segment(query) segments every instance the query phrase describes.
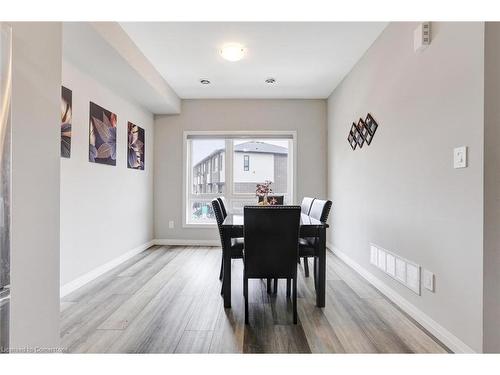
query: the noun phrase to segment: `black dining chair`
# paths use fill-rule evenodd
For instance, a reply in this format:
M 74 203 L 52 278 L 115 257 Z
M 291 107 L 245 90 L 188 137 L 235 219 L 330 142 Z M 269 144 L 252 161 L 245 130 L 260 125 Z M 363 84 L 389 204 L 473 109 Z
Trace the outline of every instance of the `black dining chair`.
M 317 247 L 319 242 L 317 237 L 309 237 L 305 238 L 299 238 L 299 258 L 303 258 L 304 264 L 304 269 L 305 277 L 309 277 L 308 257 L 314 257 L 317 253 Z M 325 200 L 313 199 L 309 213 L 309 216 L 322 222 L 326 222 L 328 218 L 332 203 L 330 200 Z
M 244 242 L 245 240 L 243 283 L 245 306 L 245 324 L 249 323 L 248 312 L 248 279 L 254 278 L 281 279 L 292 279 L 293 289 L 292 301 L 293 305 L 293 322 L 297 325 L 297 269 L 298 243 L 300 223 L 300 206 L 245 206 L 244 211 Z
M 223 216 L 224 220 L 227 216 L 227 213 L 228 211 L 226 207 L 226 202 L 225 198 L 221 196 L 222 197 L 217 197 L 217 199 L 219 202 Z
M 284 205 L 284 196 L 282 195 L 270 195 L 266 197 L 269 204 L 270 205 Z M 260 203 L 262 202 L 264 198 L 263 197 L 259 197 L 258 200 L 259 204 Z
M 221 241 L 221 245 L 223 252 L 226 251 L 225 247 L 224 237 L 224 233 L 222 229 L 222 224 L 225 218 L 222 212 L 221 206 L 218 199 L 216 198 L 211 201 L 213 210 L 215 215 Z M 239 259 L 243 258 L 243 254 L 244 242 L 243 238 L 231 238 L 231 248 L 227 250 L 231 252 L 231 259 Z M 219 280 L 223 280 L 223 257 L 221 253 L 221 266 L 220 271 Z M 224 283 L 221 289 L 221 295 L 224 288 Z

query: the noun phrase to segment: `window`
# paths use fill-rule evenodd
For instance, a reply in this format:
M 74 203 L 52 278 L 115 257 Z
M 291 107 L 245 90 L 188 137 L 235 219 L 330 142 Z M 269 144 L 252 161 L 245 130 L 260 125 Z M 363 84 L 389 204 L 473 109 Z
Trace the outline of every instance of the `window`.
M 244 171 L 249 171 L 249 155 L 244 155 Z
M 215 218 L 211 205 L 211 200 L 221 195 L 225 197 L 229 211 L 236 213 L 242 213 L 245 205 L 257 204 L 257 198 L 255 194 L 256 184 L 271 181 L 272 194 L 284 196 L 285 204 L 290 204 L 294 202 L 294 171 L 295 161 L 293 152 L 296 137 L 294 132 L 265 132 L 261 134 L 234 133 L 222 134 L 218 132 L 185 132 L 185 160 L 184 219 L 184 226 L 207 226 L 207 224 L 215 224 Z

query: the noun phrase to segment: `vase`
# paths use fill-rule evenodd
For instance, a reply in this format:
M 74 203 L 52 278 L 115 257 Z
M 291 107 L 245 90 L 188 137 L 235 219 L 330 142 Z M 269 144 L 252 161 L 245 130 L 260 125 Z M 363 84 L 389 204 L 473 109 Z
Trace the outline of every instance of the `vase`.
M 262 200 L 262 201 L 258 203 L 258 205 L 263 206 L 268 206 L 269 204 L 267 195 L 265 195 Z

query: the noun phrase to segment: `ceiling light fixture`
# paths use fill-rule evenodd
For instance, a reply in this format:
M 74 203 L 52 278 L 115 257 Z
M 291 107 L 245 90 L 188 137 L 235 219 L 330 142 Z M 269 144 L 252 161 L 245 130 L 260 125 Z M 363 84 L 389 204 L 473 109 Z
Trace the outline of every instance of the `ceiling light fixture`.
M 241 60 L 244 56 L 246 52 L 246 50 L 244 46 L 238 43 L 228 43 L 224 45 L 223 46 L 219 52 L 222 57 L 226 60 L 233 62 L 235 62 Z
M 276 82 L 277 81 L 273 78 L 269 78 L 265 80 L 265 83 L 270 84 L 275 84 Z
M 200 82 L 201 84 L 206 85 L 210 84 L 211 82 L 209 80 L 205 79 L 201 79 Z

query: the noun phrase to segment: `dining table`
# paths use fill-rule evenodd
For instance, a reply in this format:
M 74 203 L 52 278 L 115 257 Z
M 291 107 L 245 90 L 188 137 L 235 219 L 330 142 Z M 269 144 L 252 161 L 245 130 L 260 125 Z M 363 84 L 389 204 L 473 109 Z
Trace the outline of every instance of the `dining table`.
M 318 220 L 302 213 L 300 220 L 300 238 L 311 237 L 318 237 L 318 246 L 315 256 L 313 269 L 316 294 L 316 307 L 325 307 L 326 281 L 326 229 L 330 226 L 326 223 Z M 236 214 L 228 213 L 222 224 L 222 236 L 224 244 L 223 249 L 223 292 L 224 308 L 231 308 L 231 253 L 230 251 L 232 238 L 240 238 L 244 237 L 244 216 L 240 214 Z

